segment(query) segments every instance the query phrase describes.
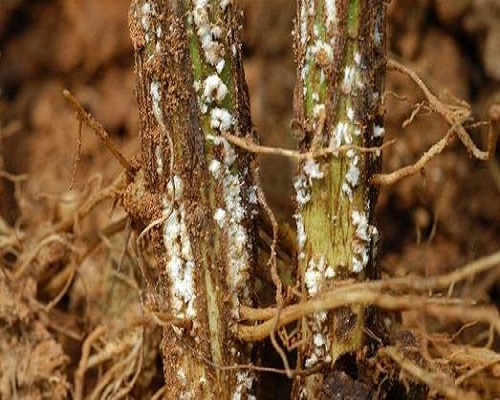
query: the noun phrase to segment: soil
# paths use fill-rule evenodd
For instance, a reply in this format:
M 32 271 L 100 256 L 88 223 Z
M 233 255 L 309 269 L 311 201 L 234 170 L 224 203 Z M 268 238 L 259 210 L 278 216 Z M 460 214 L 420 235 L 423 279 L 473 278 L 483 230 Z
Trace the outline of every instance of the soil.
M 61 399 L 93 392 L 105 398 L 108 382 L 125 385 L 134 377 L 129 358 L 139 341 L 143 349 L 142 370 L 130 394 L 135 398 L 149 398 L 163 386 L 159 327 L 143 316 L 137 255 L 125 247 L 130 231 L 121 208 L 108 199 L 97 199 L 102 189 L 112 184 L 122 168 L 90 130 L 84 127 L 82 141 L 78 139 L 78 121 L 61 92 L 68 87 L 105 128 L 127 159 L 139 154 L 138 113 L 135 101 L 133 56 L 127 21 L 128 2 L 121 0 L 71 2 L 64 0 L 7 0 L 0 2 L 0 168 L 3 178 L 0 183 L 0 398 Z M 500 174 L 498 150 L 493 162 L 476 162 L 457 141 L 427 165 L 423 172 L 381 190 L 377 210 L 377 224 L 381 233 L 379 260 L 384 276 L 432 276 L 450 271 L 500 249 Z M 475 121 L 487 121 L 490 105 L 500 102 L 500 3 L 496 0 L 392 0 L 389 6 L 389 55 L 414 69 L 441 99 L 462 99 L 471 105 Z M 294 2 L 287 0 L 239 0 L 245 14 L 244 39 L 245 69 L 251 97 L 252 118 L 263 145 L 292 148 L 296 147 L 290 126 L 295 75 L 292 48 Z M 404 76 L 390 71 L 387 76 L 386 115 L 386 140 L 398 139 L 383 152 L 383 171 L 392 171 L 411 163 L 446 133 L 447 125 L 437 116 L 422 112 L 405 128 L 401 127 L 415 104 L 423 100 L 420 90 Z M 295 166 L 285 158 L 261 157 L 261 178 L 270 204 L 282 222 L 292 225 L 292 178 Z M 463 293 L 478 302 L 500 306 L 500 271 L 482 275 L 464 285 Z M 365 398 L 368 388 L 340 371 L 325 390 L 333 392 L 338 385 L 352 387 L 352 398 Z M 400 329 L 429 330 L 428 321 L 420 314 L 407 312 L 395 320 Z M 460 331 L 460 342 L 482 344 L 482 326 L 474 325 Z M 500 395 L 500 371 L 490 372 L 497 380 L 477 390 L 484 399 Z M 457 332 L 461 326 L 437 319 L 432 321 L 432 332 Z M 471 128 L 472 137 L 480 148 L 485 148 L 487 127 L 483 124 Z M 500 340 L 495 335 L 489 347 L 499 356 Z M 88 213 L 81 209 L 95 201 L 101 202 Z M 98 358 L 88 347 L 103 351 Z M 269 374 L 265 382 L 281 379 Z M 276 393 L 283 397 L 286 384 Z M 120 373 L 109 372 L 118 364 Z M 280 364 L 272 356 L 266 362 Z

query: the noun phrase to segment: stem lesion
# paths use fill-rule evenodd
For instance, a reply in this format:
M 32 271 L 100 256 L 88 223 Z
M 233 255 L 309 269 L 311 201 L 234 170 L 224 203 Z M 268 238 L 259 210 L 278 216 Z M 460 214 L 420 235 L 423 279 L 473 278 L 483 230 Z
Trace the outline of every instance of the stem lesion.
M 369 270 L 374 267 L 371 251 L 376 230 L 372 223 L 374 200 L 370 180 L 372 174 L 377 172 L 370 161 L 380 156 L 380 151 L 369 152 L 371 146 L 377 147 L 381 141 L 372 139 L 375 123 L 381 119 L 379 114 L 372 115 L 377 106 L 365 101 L 368 97 L 374 103 L 380 102 L 380 96 L 376 97 L 372 93 L 381 93 L 383 79 L 372 79 L 372 69 L 380 60 L 374 58 L 384 55 L 383 51 L 373 51 L 371 37 L 376 18 L 384 19 L 385 5 L 355 0 L 330 2 L 319 0 L 298 0 L 296 46 L 298 57 L 297 85 L 295 103 L 296 117 L 302 126 L 310 127 L 299 145 L 301 152 L 307 154 L 330 151 L 331 157 L 300 160 L 295 184 L 296 194 L 296 219 L 299 248 L 298 263 L 299 279 L 303 298 L 298 306 L 329 291 L 344 279 L 362 280 L 374 274 Z M 344 353 L 358 350 L 363 342 L 365 321 L 363 304 L 359 303 L 332 313 L 320 308 L 311 315 L 303 316 L 300 325 L 306 344 L 300 349 L 298 362 L 309 368 L 320 362 L 332 363 Z M 306 390 L 311 398 L 320 390 L 322 378 L 322 374 L 296 382 L 296 390 Z M 385 33 L 377 31 L 382 43 Z

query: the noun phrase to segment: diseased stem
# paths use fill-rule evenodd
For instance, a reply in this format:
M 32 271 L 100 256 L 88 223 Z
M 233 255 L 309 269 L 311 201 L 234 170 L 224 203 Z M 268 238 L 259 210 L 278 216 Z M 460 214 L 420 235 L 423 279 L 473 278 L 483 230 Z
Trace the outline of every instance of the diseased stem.
M 373 0 L 298 0 L 298 9 L 295 38 L 296 59 L 298 64 L 295 104 L 295 117 L 304 129 L 299 142 L 301 153 L 315 153 L 328 149 L 333 151 L 333 157 L 302 161 L 295 182 L 297 206 L 295 216 L 298 240 L 298 269 L 303 299 L 315 297 L 333 287 L 340 279 L 353 278 L 359 281 L 379 276 L 373 254 L 373 248 L 377 239 L 377 231 L 372 222 L 377 191 L 371 182 L 371 176 L 380 170 L 380 152 L 334 151 L 345 145 L 367 148 L 380 146 L 384 132 L 381 105 L 385 64 L 385 2 Z M 314 315 L 302 319 L 301 328 L 306 344 L 300 349 L 298 361 L 301 367 L 309 368 L 321 362 L 332 364 L 343 354 L 359 350 L 364 343 L 364 330 L 370 319 L 362 305 L 341 307 L 331 312 L 318 310 Z M 306 377 L 297 377 L 294 387 L 294 398 L 318 398 L 326 376 L 323 371 Z
M 136 181 L 144 176 L 145 183 L 136 182 L 130 203 L 140 203 L 135 211 L 144 229 L 141 238 L 148 234 L 160 264 L 146 272 L 150 297 L 155 298 L 155 316 L 166 316 L 163 345 L 164 373 L 168 386 L 165 392 L 167 398 L 219 399 L 252 398 L 254 370 L 237 371 L 213 367 L 249 364 L 253 346 L 238 340 L 235 331 L 240 305 L 252 306 L 252 291 L 250 279 L 257 255 L 256 220 L 257 197 L 251 171 L 255 168 L 252 155 L 232 146 L 221 134 L 226 133 L 234 135 L 250 131 L 249 103 L 242 65 L 239 32 L 240 14 L 231 0 L 133 0 L 130 13 L 130 29 L 135 51 L 138 80 L 137 92 L 141 121 L 141 138 L 144 173 L 137 174 Z

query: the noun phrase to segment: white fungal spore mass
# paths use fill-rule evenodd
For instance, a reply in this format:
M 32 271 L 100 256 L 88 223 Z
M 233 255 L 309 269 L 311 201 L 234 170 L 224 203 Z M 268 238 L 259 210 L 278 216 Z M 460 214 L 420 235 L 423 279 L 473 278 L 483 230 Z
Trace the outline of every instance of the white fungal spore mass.
M 308 159 L 304 162 L 303 169 L 304 173 L 308 178 L 309 180 L 316 179 L 321 179 L 324 177 L 324 173 L 320 170 L 320 165 L 313 159 Z
M 161 94 L 161 90 L 159 82 L 155 78 L 150 85 L 150 92 L 152 104 L 153 114 L 156 120 L 159 125 L 164 125 L 164 118 L 161 103 L 162 98 Z
M 239 173 L 231 171 L 231 167 L 237 158 L 236 153 L 227 140 L 222 137 L 218 136 L 207 135 L 207 139 L 213 142 L 215 146 L 223 145 L 223 162 L 212 161 L 209 168 L 214 176 L 217 175 L 218 179 L 222 180 L 222 189 L 224 201 L 224 209 L 219 208 L 215 213 L 214 218 L 220 227 L 224 227 L 228 245 L 228 274 L 227 279 L 231 293 L 233 305 L 232 311 L 234 316 L 238 317 L 238 310 L 241 300 L 249 301 L 250 295 L 248 285 L 250 256 L 248 250 L 248 235 L 246 229 L 243 224 L 248 212 L 243 206 L 242 197 L 242 186 Z
M 224 48 L 218 40 L 221 35 L 221 28 L 212 24 L 209 18 L 209 9 L 210 5 L 208 0 L 194 0 L 193 20 L 197 28 L 196 32 L 198 36 L 207 62 L 214 67 L 220 62 L 224 54 Z
M 215 220 L 221 229 L 222 227 L 223 229 L 226 216 L 226 212 L 224 209 L 218 208 L 215 213 L 214 216 L 214 220 Z
M 180 201 L 182 197 L 183 189 L 183 183 L 179 176 L 175 176 L 167 183 L 167 192 L 164 202 L 164 210 L 165 220 L 163 224 L 163 240 L 167 255 L 166 271 L 168 275 L 170 283 L 170 296 L 172 313 L 175 317 L 193 319 L 196 315 L 194 304 L 196 297 L 194 283 L 194 276 L 196 267 L 191 248 L 190 241 L 186 224 L 184 205 Z
M 249 370 L 245 371 L 240 371 L 236 373 L 236 387 L 234 392 L 232 396 L 232 400 L 241 400 L 245 399 L 252 400 L 256 400 L 255 396 L 249 393 L 253 387 L 254 377 Z
M 228 92 L 227 86 L 223 82 L 218 75 L 214 74 L 208 77 L 204 82 L 204 91 L 203 96 L 209 101 L 215 101 L 219 104 L 225 98 Z
M 297 213 L 293 216 L 296 221 L 297 233 L 297 238 L 299 254 L 298 256 L 300 260 L 301 259 L 305 258 L 305 255 L 303 251 L 304 247 L 307 237 L 305 230 L 305 229 L 302 216 L 300 213 Z
M 352 271 L 355 273 L 359 273 L 367 266 L 369 259 L 370 240 L 377 234 L 377 228 L 369 224 L 365 212 L 353 211 L 351 215 L 352 223 L 355 229 L 353 244 L 353 249 L 354 255 L 352 259 Z
M 376 125 L 374 125 L 373 130 L 373 136 L 376 138 L 380 138 L 384 137 L 385 131 L 384 127 Z
M 305 273 L 305 283 L 309 296 L 315 296 L 320 292 L 322 283 L 323 283 L 323 278 L 325 274 L 326 266 L 326 262 L 324 257 L 320 257 L 317 261 L 314 258 L 310 259 Z
M 313 327 L 312 332 L 313 330 L 312 344 L 310 353 L 305 361 L 305 367 L 308 368 L 312 367 L 319 362 L 331 362 L 331 357 L 329 351 L 331 344 L 328 334 L 327 326 L 325 323 L 327 319 L 327 315 L 326 311 L 321 311 L 314 314 L 313 321 L 312 320 Z
M 225 109 L 219 108 L 213 108 L 210 113 L 210 126 L 214 129 L 218 129 L 222 132 L 228 132 L 233 125 L 233 118 L 231 114 Z
M 334 33 L 337 27 L 338 22 L 337 13 L 337 5 L 335 0 L 326 0 L 325 3 L 326 26 L 326 27 L 331 34 L 333 34 Z

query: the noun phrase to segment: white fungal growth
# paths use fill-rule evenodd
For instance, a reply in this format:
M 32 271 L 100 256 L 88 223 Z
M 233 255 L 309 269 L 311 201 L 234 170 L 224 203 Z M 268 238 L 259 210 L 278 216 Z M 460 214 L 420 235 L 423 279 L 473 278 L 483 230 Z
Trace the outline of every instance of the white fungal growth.
M 333 0 L 331 1 L 326 0 L 325 4 L 326 26 L 327 30 L 332 33 L 336 31 L 337 26 L 338 22 L 337 13 L 337 6 L 336 1 Z
M 258 197 L 257 193 L 258 189 L 255 185 L 250 188 L 248 198 L 249 203 L 256 205 L 258 204 Z
M 223 82 L 218 75 L 213 74 L 208 77 L 204 82 L 204 90 L 203 94 L 205 98 L 210 101 L 215 101 L 219 103 L 225 98 L 228 92 L 227 86 Z
M 384 137 L 385 131 L 384 127 L 376 125 L 374 125 L 373 130 L 373 136 L 376 138 L 380 138 Z
M 238 371 L 236 374 L 236 387 L 234 392 L 232 396 L 232 400 L 241 400 L 245 399 L 250 400 L 256 400 L 255 396 L 248 393 L 251 391 L 255 377 L 250 373 L 252 372 L 248 371 Z
M 183 191 L 183 183 L 179 176 L 175 176 L 167 183 L 167 193 L 164 202 L 164 207 L 163 240 L 167 257 L 166 270 L 170 283 L 170 297 L 172 314 L 178 318 L 186 318 L 193 319 L 196 315 L 196 310 L 194 304 L 196 297 L 194 283 L 194 278 L 196 265 L 193 256 L 185 218 L 185 210 L 183 205 L 180 201 Z
M 359 182 L 360 175 L 360 171 L 358 166 L 359 158 L 357 155 L 351 155 L 350 160 L 349 167 L 346 173 L 344 181 L 342 185 L 342 190 L 344 194 L 348 197 L 351 202 L 353 198 L 353 191 L 357 186 Z M 349 157 L 350 152 L 349 150 L 348 155 Z
M 222 31 L 220 27 L 211 24 L 208 13 L 210 5 L 208 0 L 194 0 L 194 8 L 192 14 L 193 20 L 197 29 L 196 31 L 207 62 L 215 68 L 224 55 L 224 47 L 218 40 L 221 36 Z
M 300 210 L 308 203 L 311 197 L 310 188 L 310 184 L 313 179 L 321 179 L 325 176 L 322 170 L 321 172 L 320 165 L 313 159 L 307 159 L 302 166 L 302 172 L 298 175 L 294 181 L 294 186 L 296 193 L 296 198 L 297 206 Z M 307 237 L 305 230 L 304 223 L 302 215 L 299 210 L 293 217 L 296 221 L 298 248 L 299 259 L 306 257 L 303 251 Z
M 162 153 L 161 147 L 156 145 L 155 150 L 156 169 L 158 176 L 162 176 L 163 175 L 164 167 Z
M 310 200 L 310 191 L 308 186 L 306 177 L 302 174 L 298 176 L 297 176 L 295 180 L 294 181 L 294 186 L 296 193 L 296 199 L 298 207 L 301 208 Z
M 210 113 L 210 126 L 214 129 L 218 129 L 222 132 L 226 132 L 230 130 L 233 124 L 233 118 L 231 114 L 225 109 L 219 108 L 213 108 Z
M 365 213 L 357 211 L 352 211 L 351 218 L 355 230 L 354 234 L 353 247 L 354 256 L 352 258 L 352 270 L 355 274 L 360 272 L 367 266 L 369 259 L 369 246 L 371 237 L 377 233 L 376 227 L 369 225 L 367 217 Z
M 344 72 L 342 86 L 343 90 L 348 93 L 350 92 L 354 83 L 355 77 L 355 71 L 354 67 L 348 65 L 348 66 L 345 67 Z
M 146 45 L 149 45 L 153 40 L 156 36 L 155 50 L 157 53 L 161 53 L 161 47 L 159 39 L 161 38 L 162 34 L 162 29 L 160 25 L 154 26 L 157 20 L 158 16 L 154 5 L 149 2 L 145 2 L 140 8 L 141 16 L 140 18 L 141 24 L 144 34 Z M 148 55 L 151 57 L 154 55 L 150 54 Z
M 146 2 L 142 5 L 141 9 L 142 15 L 141 20 L 141 24 L 143 29 L 145 33 L 145 37 L 146 43 L 147 45 L 149 43 L 151 38 L 150 35 L 150 16 L 152 11 L 151 4 L 147 2 Z
M 228 261 L 227 281 L 231 292 L 233 307 L 232 312 L 235 318 L 238 316 L 238 310 L 241 300 L 248 300 L 250 295 L 247 283 L 249 275 L 249 264 L 250 258 L 248 250 L 248 235 L 246 229 L 243 224 L 244 220 L 247 216 L 247 212 L 243 205 L 242 198 L 242 185 L 239 173 L 231 171 L 231 166 L 236 160 L 237 156 L 234 150 L 227 140 L 219 136 L 206 135 L 207 139 L 211 141 L 216 145 L 223 145 L 223 162 L 211 163 L 209 167 L 212 173 L 222 180 L 222 187 L 224 202 L 224 210 L 218 209 L 215 214 L 214 218 L 221 228 L 224 225 L 228 247 L 227 253 Z
M 382 33 L 381 28 L 382 30 L 382 24 L 381 17 L 378 15 L 376 16 L 374 27 L 374 44 L 378 47 L 380 47 L 382 43 Z
M 356 51 L 354 54 L 354 57 L 353 57 L 355 64 L 359 66 L 361 63 L 361 55 L 360 53 Z
M 177 375 L 179 379 L 180 383 L 183 383 L 181 384 L 186 385 L 187 381 L 186 373 L 185 372 L 182 368 L 177 371 Z
M 156 120 L 160 125 L 164 125 L 164 119 L 161 104 L 162 99 L 160 85 L 158 81 L 155 78 L 150 85 L 150 92 L 152 104 L 153 113 Z
M 328 329 L 325 323 L 327 319 L 327 313 L 324 311 L 314 313 L 312 332 L 313 332 L 311 351 L 305 362 L 305 367 L 308 368 L 312 367 L 319 362 L 331 362 L 331 357 L 329 354 L 329 350 L 331 346 L 330 340 L 327 333 Z
M 217 159 L 213 159 L 210 163 L 209 166 L 209 170 L 212 174 L 215 179 L 218 179 L 219 177 L 220 172 L 221 168 L 221 164 Z
M 367 241 L 369 240 L 369 236 L 368 232 L 369 226 L 367 218 L 365 214 L 365 213 L 357 211 L 353 211 L 351 215 L 352 222 L 356 229 L 356 237 L 363 241 Z
M 223 59 L 221 59 L 217 64 L 215 68 L 216 68 L 217 73 L 219 73 L 219 74 L 223 71 L 225 64 L 225 60 Z M 235 56 L 236 56 L 236 54 L 232 54 Z
M 309 295 L 314 296 L 320 292 L 326 268 L 326 261 L 324 257 L 320 257 L 320 258 L 316 260 L 313 258 L 310 259 L 307 266 L 305 274 L 305 284 Z
M 354 111 L 352 107 L 350 105 L 346 110 L 346 114 L 348 118 L 351 122 L 354 122 Z
M 298 251 L 299 255 L 298 254 L 299 259 L 304 259 L 305 255 L 303 251 L 307 237 L 302 216 L 300 213 L 297 213 L 293 216 L 296 222 L 297 232 Z
M 224 224 L 226 216 L 226 212 L 224 209 L 218 208 L 215 213 L 214 215 L 214 219 L 222 230 L 223 226 L 224 228 Z
M 300 5 L 300 11 L 299 16 L 300 22 L 299 20 L 300 29 L 299 33 L 300 37 L 300 41 L 303 46 L 305 46 L 307 42 L 307 38 L 308 34 L 307 35 L 308 18 L 307 11 L 306 2 L 301 2 Z
M 351 131 L 352 125 L 344 121 L 339 121 L 336 125 L 330 138 L 329 148 L 334 150 L 339 148 L 342 144 L 352 144 L 352 136 Z
M 323 104 L 315 104 L 313 108 L 313 116 L 316 118 L 325 115 L 326 111 L 325 105 Z M 315 91 L 312 95 L 312 99 L 316 102 L 319 101 L 319 96 Z
M 351 187 L 355 188 L 357 185 L 359 181 L 360 173 L 359 169 L 357 166 L 358 161 L 358 157 L 356 156 L 352 158 L 352 159 L 345 177 L 346 181 L 348 182 Z
M 324 177 L 324 173 L 320 170 L 320 165 L 313 159 L 308 159 L 304 162 L 303 169 L 304 173 L 309 180 L 310 181 L 313 179 L 321 179 Z

